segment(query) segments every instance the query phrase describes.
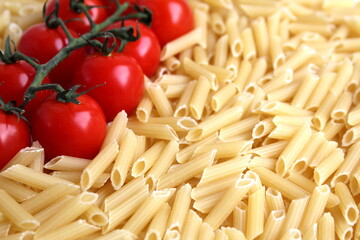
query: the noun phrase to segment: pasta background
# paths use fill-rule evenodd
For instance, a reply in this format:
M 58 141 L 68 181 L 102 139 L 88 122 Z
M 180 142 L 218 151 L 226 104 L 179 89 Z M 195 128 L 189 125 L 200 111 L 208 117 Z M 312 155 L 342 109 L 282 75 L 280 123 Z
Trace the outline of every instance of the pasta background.
M 187 0 L 195 15 L 195 30 L 165 45 L 162 54 L 162 64 L 157 74 L 146 82 L 146 93 L 134 116 L 128 116 L 122 111 L 110 125 L 106 139 L 98 156 L 92 160 L 64 156 L 56 158 L 43 166 L 47 173 L 38 164 L 44 150 L 38 144 L 19 152 L 0 173 L 0 194 L 7 201 L 0 200 L 0 239 L 45 239 L 60 235 L 66 239 L 290 239 L 360 239 L 359 207 L 360 203 L 360 59 L 360 4 L 350 0 Z M 0 50 L 8 34 L 16 42 L 27 27 L 41 21 L 42 0 L 1 0 L 0 5 Z

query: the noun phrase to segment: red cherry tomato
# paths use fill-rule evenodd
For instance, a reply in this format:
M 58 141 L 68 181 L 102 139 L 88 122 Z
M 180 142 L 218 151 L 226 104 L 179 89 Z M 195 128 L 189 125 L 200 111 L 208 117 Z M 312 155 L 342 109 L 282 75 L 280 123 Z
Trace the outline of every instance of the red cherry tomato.
M 102 5 L 105 6 L 106 6 L 106 10 L 108 14 L 108 15 L 112 15 L 116 10 L 117 8 L 117 4 L 116 6 L 115 0 L 102 0 Z M 129 14 L 127 13 L 133 12 L 131 5 L 135 5 L 134 4 L 136 0 L 119 0 L 119 3 L 122 4 L 126 2 L 129 2 L 129 6 L 122 15 Z
M 125 110 L 130 115 L 135 109 L 143 96 L 144 82 L 143 71 L 136 61 L 131 57 L 122 53 L 113 53 L 109 56 L 104 56 L 96 52 L 95 54 L 89 55 L 83 62 L 79 64 L 74 79 L 74 84 L 78 84 L 84 86 L 85 90 L 91 88 L 97 85 L 104 84 L 88 92 L 88 95 L 92 96 L 100 105 L 103 109 L 106 115 L 107 121 L 112 121 L 115 116 L 122 110 Z
M 60 155 L 66 155 L 90 159 L 94 158 L 99 151 L 105 137 L 106 131 L 106 122 L 104 114 L 97 102 L 87 95 L 83 95 L 77 98 L 81 102 L 79 105 L 72 103 L 62 103 L 56 100 L 54 93 L 43 100 L 35 112 L 31 120 L 32 132 L 33 139 L 38 140 L 45 150 L 46 161 Z
M 26 30 L 20 39 L 17 50 L 31 57 L 33 57 L 40 61 L 40 63 L 45 63 L 51 59 L 63 48 L 68 44 L 68 40 L 63 30 L 59 27 L 55 29 L 48 29 L 44 23 L 40 23 L 32 26 Z M 74 51 L 63 61 L 50 72 L 49 77 L 52 82 L 61 84 L 65 88 L 69 88 L 72 86 L 71 83 L 75 69 L 78 63 L 82 61 L 83 58 L 85 58 L 86 54 L 85 50 L 82 48 Z M 77 34 L 70 29 L 71 34 L 74 36 Z
M 123 51 L 125 53 L 133 57 L 138 62 L 142 69 L 145 74 L 150 77 L 155 73 L 158 67 L 160 62 L 160 58 L 161 48 L 158 40 L 156 36 L 150 28 L 143 24 L 139 22 L 138 23 L 134 20 L 126 20 L 124 23 L 125 26 L 132 26 L 135 30 L 137 24 L 140 32 L 140 37 L 137 41 L 127 43 Z M 111 25 L 106 29 L 120 28 L 122 25 L 122 23 L 118 22 Z M 119 47 L 120 41 L 117 42 Z
M 70 8 L 70 0 L 59 0 L 59 10 L 58 15 L 63 21 L 69 21 L 65 24 L 79 34 L 83 34 L 89 31 L 91 27 L 90 23 L 84 13 L 78 13 L 74 11 Z M 93 7 L 88 11 L 91 17 L 95 23 L 100 23 L 106 19 L 108 15 L 105 9 L 100 7 Z M 53 11 L 55 6 L 56 0 L 50 0 L 46 7 L 46 15 Z M 85 0 L 84 3 L 88 6 L 101 6 L 102 2 L 99 0 Z
M 12 114 L 8 114 L 1 110 L 0 111 L 0 169 L 2 169 L 16 154 L 19 150 L 28 146 L 29 146 L 31 141 L 29 128 L 27 123 L 22 119 L 18 119 L 18 117 Z
M 32 82 L 34 78 L 36 73 L 34 68 L 24 61 L 17 61 L 16 63 L 10 64 L 5 64 L 2 62 L 0 62 L 0 97 L 5 101 L 3 102 L 15 101 L 17 106 L 20 106 L 23 102 L 23 98 L 25 92 Z M 25 109 L 24 116 L 29 119 L 33 111 L 38 105 L 42 100 L 45 97 L 50 94 L 51 91 L 39 91 L 31 101 L 25 106 L 24 111 Z M 49 77 L 45 77 L 43 83 L 50 83 Z
M 189 6 L 185 0 L 136 0 L 137 5 L 148 7 L 152 12 L 153 19 L 151 27 L 157 36 L 161 45 L 164 46 L 168 42 L 177 38 L 193 29 L 193 16 L 191 10 Z

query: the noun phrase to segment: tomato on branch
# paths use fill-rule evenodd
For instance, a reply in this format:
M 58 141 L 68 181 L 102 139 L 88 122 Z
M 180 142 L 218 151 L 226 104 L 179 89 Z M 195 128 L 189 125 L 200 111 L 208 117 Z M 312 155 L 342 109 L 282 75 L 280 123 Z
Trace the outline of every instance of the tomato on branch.
M 117 22 L 110 25 L 106 30 L 108 30 L 122 27 L 123 26 L 132 26 L 135 31 L 138 28 L 140 34 L 140 38 L 135 41 L 128 42 L 122 52 L 131 56 L 138 62 L 142 69 L 145 74 L 150 77 L 155 73 L 158 67 L 160 62 L 160 58 L 161 48 L 158 40 L 156 36 L 152 30 L 145 25 L 135 20 L 126 20 L 123 22 Z M 117 45 L 120 45 L 121 40 L 117 40 Z M 116 52 L 117 48 L 114 49 Z M 135 37 L 137 36 L 135 32 Z
M 171 41 L 183 35 L 192 30 L 194 25 L 192 12 L 188 4 L 185 0 L 136 0 L 136 4 L 146 7 L 150 9 L 152 13 L 152 21 L 151 28 L 155 33 L 158 38 L 161 45 L 162 46 Z
M 0 61 L 0 97 L 5 101 L 3 102 L 15 101 L 17 106 L 20 106 L 23 102 L 25 92 L 32 82 L 35 76 L 36 72 L 34 68 L 24 61 L 18 61 L 14 63 L 10 64 L 6 64 Z M 24 116 L 29 119 L 31 117 L 32 113 L 42 100 L 44 98 L 52 92 L 48 91 L 39 91 L 31 101 L 25 106 L 24 111 L 25 109 Z M 49 77 L 45 77 L 42 84 L 50 83 Z
M 46 13 L 48 14 L 54 11 L 56 1 L 59 1 L 58 17 L 62 19 L 62 20 L 66 22 L 66 26 L 73 30 L 80 35 L 90 31 L 91 27 L 91 24 L 89 20 L 81 9 L 72 9 L 70 3 L 71 0 L 50 0 L 47 4 L 46 9 Z M 84 0 L 84 4 L 89 8 L 89 15 L 94 23 L 100 23 L 104 21 L 108 16 L 107 12 L 106 12 L 105 8 L 101 7 L 103 3 L 99 0 Z M 76 3 L 76 1 L 73 2 Z
M 144 86 L 144 76 L 141 68 L 135 59 L 125 54 L 115 52 L 107 56 L 97 53 L 91 54 L 80 63 L 74 77 L 74 84 L 83 86 L 85 86 L 79 89 L 86 90 L 98 85 L 101 85 L 87 93 L 97 101 L 104 111 L 108 122 L 113 120 L 117 113 L 123 110 L 130 114 L 134 111 L 143 96 Z
M 101 108 L 96 101 L 87 95 L 82 95 L 77 98 L 80 104 L 59 102 L 56 97 L 56 94 L 52 94 L 43 100 L 40 105 L 36 110 L 30 122 L 32 127 L 32 135 L 34 140 L 38 140 L 40 144 L 44 147 L 45 151 L 46 161 L 60 155 L 67 155 L 75 157 L 86 158 L 90 159 L 94 158 L 99 151 L 106 134 L 106 122 L 104 114 Z
M 29 146 L 31 142 L 30 131 L 28 125 L 24 120 L 12 113 L 7 111 L 0 109 L 0 170 L 15 156 L 17 152 L 24 148 Z M 4 109 L 4 104 L 0 102 L 0 106 L 1 104 Z
M 69 43 L 68 39 L 61 27 L 52 29 L 47 27 L 43 22 L 32 26 L 25 31 L 21 37 L 18 44 L 18 51 L 28 56 L 35 58 L 44 64 L 51 60 L 51 59 Z M 77 65 L 80 62 L 85 58 L 86 54 L 85 49 L 81 48 L 70 53 L 70 55 L 61 62 L 50 72 L 49 77 L 52 82 L 60 84 L 65 88 L 68 88 L 72 86 L 71 82 Z M 76 37 L 76 33 L 71 30 L 69 30 L 72 36 Z

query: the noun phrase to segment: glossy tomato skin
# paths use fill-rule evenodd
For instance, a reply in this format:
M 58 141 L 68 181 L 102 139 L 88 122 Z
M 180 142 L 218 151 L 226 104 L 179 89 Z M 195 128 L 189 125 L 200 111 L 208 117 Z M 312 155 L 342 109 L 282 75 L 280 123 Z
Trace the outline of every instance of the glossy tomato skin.
M 49 160 L 60 155 L 66 155 L 70 156 L 90 159 L 94 158 L 99 151 L 105 137 L 106 131 L 106 122 L 104 114 L 101 108 L 94 99 L 87 95 L 83 95 L 77 98 L 81 104 L 67 103 L 62 103 L 56 100 L 54 93 L 43 100 L 35 112 L 30 122 L 32 127 L 32 132 L 33 140 L 38 140 L 40 144 L 44 147 L 46 160 Z
M 17 106 L 19 106 L 23 103 L 23 99 L 25 92 L 32 82 L 35 76 L 36 72 L 34 68 L 24 61 L 18 61 L 12 64 L 6 64 L 0 61 L 0 97 L 5 101 L 3 102 L 15 101 Z M 50 94 L 50 91 L 39 91 L 31 101 L 25 106 L 24 111 L 25 109 L 24 116 L 27 118 L 29 118 L 34 109 L 39 105 L 40 101 L 45 97 Z M 49 77 L 45 77 L 42 84 L 50 83 Z
M 145 25 L 135 20 L 127 20 L 123 22 L 125 26 L 132 26 L 135 30 L 137 25 L 140 32 L 140 38 L 133 42 L 128 42 L 122 52 L 131 56 L 138 62 L 146 76 L 151 77 L 156 71 L 158 67 L 160 62 L 160 58 L 161 48 L 158 40 L 156 36 L 152 30 Z M 109 26 L 107 29 L 120 28 L 122 23 L 117 22 Z M 121 43 L 119 41 L 118 45 Z
M 102 0 L 102 4 L 107 8 L 105 8 L 109 16 L 110 15 L 111 15 L 116 11 L 117 7 L 115 1 L 116 0 Z M 136 0 L 119 0 L 119 3 L 122 4 L 126 2 L 130 3 L 129 4 L 129 7 L 126 9 L 122 15 L 124 15 L 133 12 L 131 5 L 135 5 L 134 4 Z
M 11 159 L 11 158 L 15 156 L 17 152 L 23 148 L 28 147 L 31 142 L 30 133 L 28 125 L 23 119 L 18 119 L 18 117 L 14 115 L 5 113 L 3 110 L 0 110 L 0 171 Z
M 159 40 L 162 47 L 168 42 L 177 38 L 192 30 L 194 25 L 193 20 L 193 16 L 191 10 L 189 6 L 185 0 L 136 0 L 136 3 L 141 6 L 144 6 L 148 8 L 152 11 L 152 17 L 153 19 L 151 27 L 155 33 Z
M 62 20 L 67 21 L 66 25 L 68 27 L 72 29 L 77 33 L 81 35 L 89 31 L 91 27 L 90 23 L 86 17 L 85 13 L 78 13 L 74 11 L 70 8 L 70 0 L 59 0 L 59 10 L 58 15 Z M 100 23 L 106 19 L 108 15 L 105 9 L 100 7 L 93 7 L 88 11 L 91 17 L 95 23 Z M 88 6 L 101 6 L 102 4 L 101 0 L 85 0 L 84 3 Z M 47 4 L 46 9 L 46 13 L 48 14 L 53 11 L 55 6 L 56 0 L 50 0 Z M 76 19 L 69 21 L 71 19 Z
M 143 71 L 136 61 L 131 57 L 122 53 L 113 53 L 109 56 L 104 56 L 98 53 L 90 55 L 79 65 L 74 78 L 74 84 L 79 84 L 85 87 L 82 90 L 91 88 L 98 85 L 105 84 L 88 92 L 88 94 L 95 99 L 104 110 L 107 121 L 112 121 L 115 116 L 122 110 L 125 110 L 129 115 L 133 112 L 142 98 L 144 89 L 144 82 Z
M 59 27 L 55 29 L 48 29 L 44 23 L 40 23 L 32 26 L 26 30 L 22 36 L 19 41 L 17 50 L 31 57 L 33 57 L 40 61 L 40 63 L 45 63 L 51 59 L 63 48 L 68 44 L 68 40 L 63 30 Z M 72 86 L 71 83 L 76 66 L 80 62 L 85 58 L 86 54 L 85 50 L 81 48 L 74 51 L 64 60 L 50 72 L 49 77 L 52 82 L 61 84 L 64 88 L 68 88 Z M 71 34 L 76 37 L 76 33 L 70 30 Z

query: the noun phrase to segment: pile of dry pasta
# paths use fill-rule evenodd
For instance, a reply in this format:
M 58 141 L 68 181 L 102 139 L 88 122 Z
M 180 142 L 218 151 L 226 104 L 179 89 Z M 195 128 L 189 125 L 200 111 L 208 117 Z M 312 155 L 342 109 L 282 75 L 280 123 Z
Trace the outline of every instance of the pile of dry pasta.
M 162 50 L 162 65 L 153 79 L 146 79 L 146 93 L 134 116 L 128 116 L 122 111 L 109 126 L 107 136 L 97 157 L 92 160 L 60 156 L 43 165 L 44 151 L 36 141 L 32 147 L 21 150 L 0 173 L 0 239 L 9 239 L 178 239 L 237 239 L 281 240 L 290 239 L 360 239 L 359 203 L 360 199 L 360 9 L 353 0 L 187 0 L 194 12 L 195 30 L 167 44 Z M 9 33 L 15 41 L 27 25 L 40 20 L 39 1 L 4 0 L 0 2 L 0 42 Z

